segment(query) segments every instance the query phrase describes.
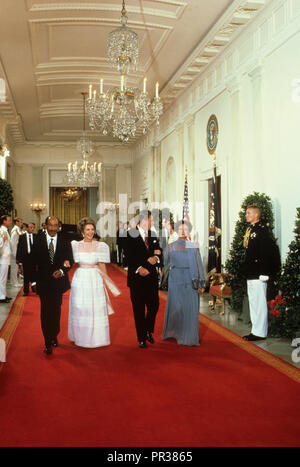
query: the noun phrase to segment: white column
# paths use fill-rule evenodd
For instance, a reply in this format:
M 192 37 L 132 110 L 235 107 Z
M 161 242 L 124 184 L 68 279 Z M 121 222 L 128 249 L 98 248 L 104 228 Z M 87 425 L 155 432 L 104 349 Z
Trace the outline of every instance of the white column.
M 265 166 L 265 159 L 268 160 L 264 156 L 263 133 L 263 123 L 262 94 L 262 84 L 263 86 L 262 77 L 263 79 L 262 71 L 263 69 L 261 65 L 256 67 L 248 74 L 250 78 L 252 86 L 252 110 L 253 114 L 252 131 L 251 140 L 252 138 L 253 155 L 261 161 L 259 169 L 254 171 L 256 172 L 252 174 L 253 179 L 255 176 L 256 183 L 260 184 L 262 190 L 263 190 L 264 180 L 267 173 L 267 169 Z M 255 189 L 259 189 L 259 187 Z
M 230 208 L 227 214 L 227 218 L 230 226 L 231 238 L 233 237 L 235 225 L 240 208 L 243 188 L 242 185 L 242 157 L 243 159 L 242 148 L 241 121 L 240 84 L 237 79 L 234 79 L 227 83 L 227 88 L 230 98 L 230 102 L 232 119 L 231 123 L 232 127 L 231 138 L 232 143 L 231 150 L 231 154 L 228 161 L 228 173 L 227 182 L 230 189 L 228 202 Z

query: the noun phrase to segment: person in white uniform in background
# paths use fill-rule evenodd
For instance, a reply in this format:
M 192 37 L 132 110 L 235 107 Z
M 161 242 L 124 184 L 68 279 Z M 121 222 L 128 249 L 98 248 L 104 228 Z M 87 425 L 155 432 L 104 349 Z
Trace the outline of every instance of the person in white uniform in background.
M 0 303 L 8 303 L 12 299 L 6 296 L 6 287 L 7 283 L 8 271 L 10 263 L 11 254 L 10 237 L 8 229 L 11 224 L 11 216 L 7 215 L 0 216 Z
M 14 226 L 11 232 L 10 244 L 11 246 L 11 262 L 10 267 L 11 265 L 10 274 L 10 282 L 11 286 L 15 287 L 19 287 L 22 285 L 18 283 L 18 266 L 16 262 L 16 258 L 17 248 L 20 236 L 25 232 L 22 231 L 23 221 L 21 218 L 15 218 L 14 221 Z

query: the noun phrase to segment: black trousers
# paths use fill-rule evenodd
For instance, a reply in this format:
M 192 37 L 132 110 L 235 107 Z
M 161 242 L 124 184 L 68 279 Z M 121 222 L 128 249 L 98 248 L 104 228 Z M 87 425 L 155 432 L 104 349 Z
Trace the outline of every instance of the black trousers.
M 52 290 L 52 294 L 48 293 L 47 295 L 40 295 L 41 311 L 41 325 L 46 347 L 50 347 L 52 341 L 56 339 L 60 331 L 61 303 L 62 305 L 62 294 L 55 294 Z
M 24 282 L 24 293 L 29 293 L 29 284 L 36 281 L 34 268 L 33 267 L 31 263 L 25 263 L 23 264 Z
M 130 286 L 130 293 L 134 316 L 137 338 L 139 342 L 145 341 L 146 339 L 147 332 L 154 332 L 155 321 L 159 306 L 158 284 L 150 282 L 146 277 L 144 280 Z

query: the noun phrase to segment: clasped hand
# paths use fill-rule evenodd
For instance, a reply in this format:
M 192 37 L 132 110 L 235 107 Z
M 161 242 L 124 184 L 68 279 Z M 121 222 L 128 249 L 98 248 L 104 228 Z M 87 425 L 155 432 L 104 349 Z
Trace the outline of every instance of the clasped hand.
M 63 276 L 63 272 L 61 270 L 57 270 L 51 275 L 56 279 L 61 278 Z M 71 266 L 69 260 L 65 260 L 63 264 L 64 267 L 66 268 L 70 268 Z
M 139 275 L 143 277 L 145 277 L 151 273 L 145 268 L 141 267 L 140 267 L 138 271 Z
M 157 262 L 157 258 L 154 256 L 150 257 L 149 257 L 147 261 L 152 265 L 155 265 Z
M 64 275 L 63 274 L 61 270 L 57 270 L 51 275 L 56 279 L 60 278 Z

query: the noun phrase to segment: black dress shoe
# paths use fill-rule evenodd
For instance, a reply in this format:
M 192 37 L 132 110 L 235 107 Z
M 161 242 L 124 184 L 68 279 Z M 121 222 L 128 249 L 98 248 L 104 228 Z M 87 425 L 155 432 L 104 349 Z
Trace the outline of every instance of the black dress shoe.
M 146 338 L 152 345 L 154 342 L 154 340 L 151 332 L 147 332 L 147 336 Z
M 267 337 L 262 337 L 254 335 L 255 334 L 250 333 L 249 335 L 243 336 L 243 339 L 247 341 L 254 341 L 265 340 L 266 338 Z
M 142 348 L 147 348 L 147 345 L 145 341 L 141 341 L 140 343 L 139 341 L 139 347 Z
M 11 301 L 13 299 L 9 297 L 6 297 L 7 302 L 8 301 Z
M 8 303 L 12 300 L 10 299 L 4 298 L 6 299 L 2 299 L 1 298 L 0 303 Z
M 51 355 L 52 353 L 52 347 L 51 346 L 49 347 L 45 347 L 44 351 L 43 352 L 48 355 Z
M 59 343 L 58 345 L 58 340 L 57 339 L 53 339 L 51 342 L 51 345 L 54 347 L 58 347 Z

